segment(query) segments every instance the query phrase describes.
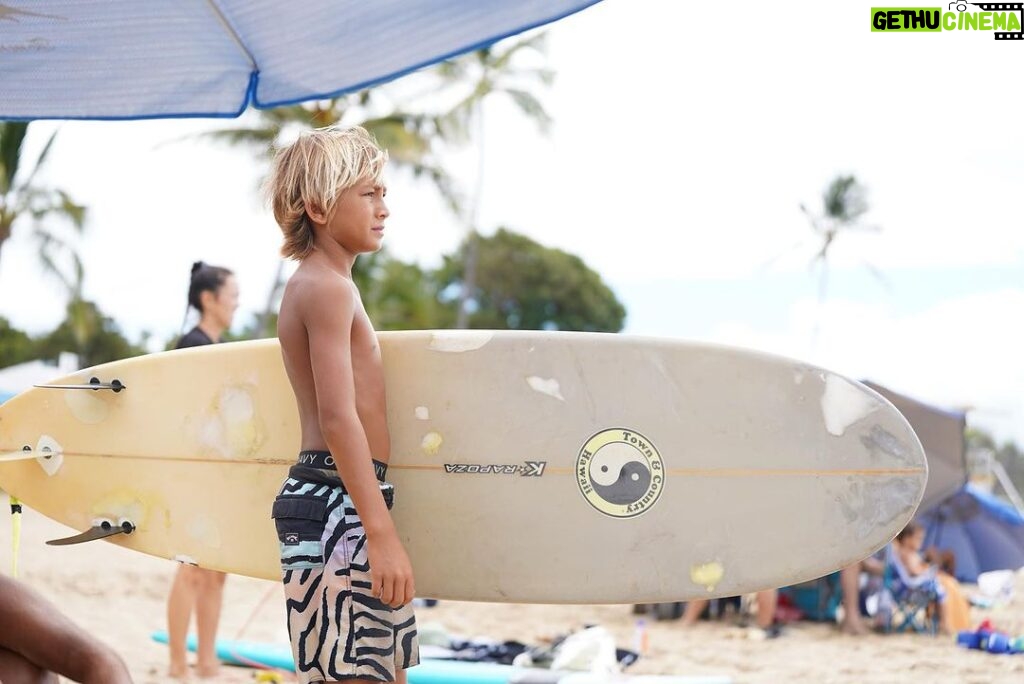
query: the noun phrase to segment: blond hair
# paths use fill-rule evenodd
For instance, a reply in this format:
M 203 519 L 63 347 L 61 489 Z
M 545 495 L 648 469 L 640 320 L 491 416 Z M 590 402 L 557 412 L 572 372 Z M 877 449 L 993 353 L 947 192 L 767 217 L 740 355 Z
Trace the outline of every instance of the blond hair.
M 284 257 L 302 261 L 312 250 L 314 243 L 313 224 L 306 209 L 312 208 L 329 215 L 342 192 L 365 180 L 380 184 L 388 155 L 364 128 L 357 126 L 331 126 L 303 132 L 295 142 L 279 150 L 275 158 L 273 171 L 266 188 L 275 218 L 285 236 L 281 252 Z

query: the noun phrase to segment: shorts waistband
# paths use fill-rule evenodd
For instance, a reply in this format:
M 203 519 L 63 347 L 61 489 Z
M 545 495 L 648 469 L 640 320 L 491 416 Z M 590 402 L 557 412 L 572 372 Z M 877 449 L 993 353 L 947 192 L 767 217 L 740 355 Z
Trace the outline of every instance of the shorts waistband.
M 335 460 L 329 451 L 323 450 L 306 450 L 300 451 L 296 465 L 312 468 L 321 469 L 335 470 Z M 386 463 L 374 459 L 372 462 L 377 479 L 382 482 L 385 481 L 388 467 Z
M 340 489 L 342 494 L 349 494 L 337 471 L 333 469 L 317 468 L 297 464 L 290 467 L 288 476 L 293 479 Z M 392 508 L 394 501 L 394 485 L 383 480 L 379 480 L 379 486 L 388 510 Z

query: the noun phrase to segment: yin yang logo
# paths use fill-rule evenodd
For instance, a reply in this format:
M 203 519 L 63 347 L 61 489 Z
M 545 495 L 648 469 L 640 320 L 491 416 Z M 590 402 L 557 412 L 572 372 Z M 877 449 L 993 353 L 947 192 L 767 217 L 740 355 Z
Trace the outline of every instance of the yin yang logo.
M 586 500 L 597 510 L 612 517 L 631 518 L 645 513 L 658 501 L 664 488 L 665 477 L 661 455 L 651 441 L 637 431 L 623 428 L 610 428 L 597 433 L 588 439 L 580 450 L 576 464 L 576 478 L 581 492 Z

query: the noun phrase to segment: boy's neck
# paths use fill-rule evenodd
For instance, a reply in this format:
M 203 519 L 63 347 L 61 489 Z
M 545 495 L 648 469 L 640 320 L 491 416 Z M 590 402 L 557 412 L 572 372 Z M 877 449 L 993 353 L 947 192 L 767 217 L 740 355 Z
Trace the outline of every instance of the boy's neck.
M 326 265 L 334 271 L 347 278 L 351 279 L 353 266 L 358 255 L 346 249 L 337 242 L 333 240 L 321 240 L 317 239 L 314 244 L 314 253 L 319 255 Z

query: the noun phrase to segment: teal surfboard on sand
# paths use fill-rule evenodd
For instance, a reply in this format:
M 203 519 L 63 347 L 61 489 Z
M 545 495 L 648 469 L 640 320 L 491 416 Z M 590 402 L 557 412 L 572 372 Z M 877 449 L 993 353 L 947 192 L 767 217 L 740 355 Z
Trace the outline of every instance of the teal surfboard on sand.
M 434 659 L 424 659 L 421 664 L 408 670 L 408 684 L 622 684 L 731 684 L 731 678 L 720 676 L 693 676 L 625 675 L 614 677 L 584 673 L 550 671 L 538 668 L 526 668 L 490 663 L 468 662 Z M 218 640 L 216 651 L 222 662 L 233 665 L 294 671 L 292 655 L 289 645 L 244 641 Z M 167 644 L 167 634 L 164 630 L 152 633 L 153 641 Z M 196 642 L 194 635 L 189 635 L 188 648 L 195 652 Z

